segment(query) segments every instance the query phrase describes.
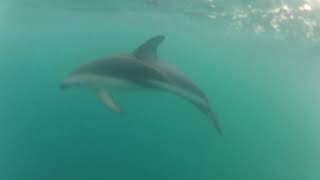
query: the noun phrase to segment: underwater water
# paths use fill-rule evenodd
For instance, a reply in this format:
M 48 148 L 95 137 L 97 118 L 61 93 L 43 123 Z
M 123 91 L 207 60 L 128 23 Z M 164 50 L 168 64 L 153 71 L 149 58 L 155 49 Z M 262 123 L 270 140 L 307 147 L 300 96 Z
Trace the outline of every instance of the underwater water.
M 121 180 L 126 179 L 215 180 L 315 180 L 320 179 L 320 144 L 319 140 L 320 116 L 320 50 L 320 4 L 319 0 L 299 1 L 226 1 L 218 0 L 211 1 L 183 0 L 178 1 L 160 0 L 156 1 L 110 0 L 79 1 L 65 0 L 54 1 L 26 0 L 0 0 L 0 180 L 76 179 L 80 180 L 105 179 Z M 121 52 L 130 52 L 146 40 L 159 33 L 167 36 L 159 49 L 159 56 L 185 73 L 206 93 L 220 121 L 225 135 L 220 137 L 209 120 L 190 103 L 172 94 L 154 91 L 131 92 L 114 95 L 114 99 L 125 112 L 119 113 L 111 112 L 103 106 L 94 93 L 79 89 L 61 91 L 59 86 L 64 77 L 76 67 L 93 59 Z

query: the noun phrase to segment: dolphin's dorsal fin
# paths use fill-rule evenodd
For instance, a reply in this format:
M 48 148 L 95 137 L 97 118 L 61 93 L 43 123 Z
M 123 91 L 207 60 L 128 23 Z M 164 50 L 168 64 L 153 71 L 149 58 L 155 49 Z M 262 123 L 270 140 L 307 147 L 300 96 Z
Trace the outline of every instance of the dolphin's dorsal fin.
M 163 35 L 159 35 L 150 39 L 136 49 L 132 54 L 136 57 L 141 60 L 156 60 L 157 58 L 157 49 L 161 43 L 165 38 L 165 36 Z

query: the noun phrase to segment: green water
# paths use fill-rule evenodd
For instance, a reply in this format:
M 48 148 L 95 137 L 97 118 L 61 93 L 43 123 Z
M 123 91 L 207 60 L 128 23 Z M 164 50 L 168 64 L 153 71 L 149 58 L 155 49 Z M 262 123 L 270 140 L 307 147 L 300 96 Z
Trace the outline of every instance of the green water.
M 290 1 L 285 4 L 293 11 L 276 10 L 284 5 L 276 1 L 232 1 L 216 1 L 214 11 L 206 1 L 173 1 L 163 0 L 156 6 L 137 1 L 36 1 L 0 0 L 0 180 L 50 180 L 63 179 L 90 180 L 94 179 L 181 180 L 315 180 L 320 178 L 319 108 L 320 100 L 319 70 L 320 66 L 319 41 L 320 37 L 319 2 L 307 1 L 312 8 L 311 12 L 299 10 L 304 1 Z M 79 89 L 65 92 L 60 91 L 59 84 L 64 77 L 77 66 L 97 57 L 120 52 L 129 52 L 149 38 L 159 34 L 165 35 L 166 39 L 159 49 L 159 54 L 165 61 L 178 67 L 199 85 L 208 96 L 221 122 L 225 135 L 220 137 L 205 116 L 183 99 L 169 94 L 158 92 L 135 92 L 121 94 L 113 97 L 125 112 L 119 114 L 110 112 L 99 102 L 94 94 Z M 292 14 L 294 19 L 287 18 Z

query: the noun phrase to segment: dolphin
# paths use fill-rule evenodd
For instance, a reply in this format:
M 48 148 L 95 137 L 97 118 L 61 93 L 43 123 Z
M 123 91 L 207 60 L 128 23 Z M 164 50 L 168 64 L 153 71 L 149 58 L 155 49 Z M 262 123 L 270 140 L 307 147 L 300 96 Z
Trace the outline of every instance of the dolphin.
M 174 67 L 160 60 L 157 54 L 158 47 L 165 38 L 163 35 L 158 35 L 148 40 L 130 53 L 111 56 L 104 58 L 98 59 L 83 65 L 77 68 L 72 72 L 61 82 L 60 86 L 61 90 L 76 87 L 88 87 L 94 90 L 98 97 L 106 107 L 116 112 L 121 112 L 121 109 L 113 99 L 109 92 L 114 89 L 118 90 L 142 89 L 149 90 L 159 90 L 173 93 L 185 99 L 190 102 L 210 119 L 220 135 L 224 134 L 223 133 L 218 120 L 212 110 L 207 97 L 201 89 L 197 86 L 185 75 Z

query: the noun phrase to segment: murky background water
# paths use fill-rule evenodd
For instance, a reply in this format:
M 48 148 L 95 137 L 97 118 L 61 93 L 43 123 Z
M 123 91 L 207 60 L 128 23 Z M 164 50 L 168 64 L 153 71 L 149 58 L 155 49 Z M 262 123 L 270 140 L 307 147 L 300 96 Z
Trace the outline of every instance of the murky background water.
M 183 1 L 156 0 L 152 1 L 101 1 L 83 1 L 62 0 L 56 1 L 24 0 L 0 0 L 0 7 L 0 162 L 0 178 L 5 180 L 70 179 L 170 179 L 229 180 L 240 179 L 247 180 L 268 179 L 316 180 L 320 178 L 319 143 L 319 117 L 320 93 L 319 76 L 320 2 L 316 0 L 302 1 L 224 1 L 220 0 L 206 1 L 187 0 Z M 160 56 L 186 73 L 205 91 L 220 119 L 225 133 L 224 137 L 218 136 L 209 121 L 189 103 L 174 95 L 158 92 L 136 92 L 113 97 L 125 111 L 119 115 L 105 109 L 92 93 L 80 90 L 62 92 L 59 88 L 60 81 L 75 67 L 97 57 L 120 52 L 129 52 L 149 38 L 158 34 L 164 34 L 166 39 L 159 49 Z

